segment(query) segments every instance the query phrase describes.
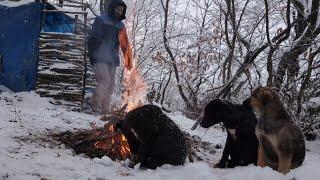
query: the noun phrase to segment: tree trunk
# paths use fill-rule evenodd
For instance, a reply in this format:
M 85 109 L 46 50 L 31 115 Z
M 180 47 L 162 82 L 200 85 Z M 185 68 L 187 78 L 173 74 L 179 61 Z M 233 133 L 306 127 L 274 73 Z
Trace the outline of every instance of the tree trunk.
M 192 105 L 186 95 L 184 94 L 182 86 L 180 83 L 180 79 L 178 70 L 176 62 L 173 54 L 170 48 L 168 39 L 167 38 L 168 19 L 169 5 L 170 0 L 165 0 L 165 4 L 162 3 L 164 3 L 163 0 L 161 0 L 162 5 L 164 12 L 164 19 L 163 36 L 164 46 L 166 50 L 169 55 L 170 59 L 171 59 L 175 77 L 177 82 L 177 87 L 182 98 L 188 109 L 195 110 L 196 108 L 192 106 Z
M 298 57 L 308 49 L 312 44 L 314 40 L 320 32 L 320 27 L 316 27 L 318 16 L 320 0 L 313 0 L 310 14 L 307 19 L 305 18 L 302 20 L 300 16 L 304 15 L 298 15 L 297 23 L 295 29 L 297 35 L 295 38 L 296 41 L 292 44 L 294 44 L 290 50 L 284 53 L 280 60 L 276 74 L 274 78 L 274 85 L 279 89 L 281 89 L 286 72 L 289 80 L 298 74 L 299 68 Z M 302 7 L 296 6 L 298 14 L 301 13 Z M 294 1 L 298 4 L 299 5 L 298 1 Z

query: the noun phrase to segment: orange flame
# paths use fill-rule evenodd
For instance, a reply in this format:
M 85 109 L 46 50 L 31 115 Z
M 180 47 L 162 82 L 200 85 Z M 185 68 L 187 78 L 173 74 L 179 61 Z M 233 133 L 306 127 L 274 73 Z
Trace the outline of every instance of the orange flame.
M 146 83 L 140 74 L 139 70 L 135 66 L 129 71 L 125 70 L 124 75 L 124 86 L 125 90 L 123 94 L 123 104 L 127 104 L 127 108 L 126 111 L 128 112 L 136 108 L 141 106 L 145 103 L 147 91 L 147 85 Z
M 125 89 L 123 95 L 123 105 L 127 103 L 127 107 L 126 112 L 128 112 L 138 107 L 142 106 L 145 102 L 146 97 L 148 88 L 146 83 L 142 77 L 136 65 L 135 60 L 133 60 L 133 67 L 130 72 L 126 69 L 125 68 L 124 75 L 124 79 L 123 84 Z M 127 34 L 130 36 L 130 39 L 135 39 L 134 34 L 135 30 L 134 28 L 135 20 L 137 13 L 137 0 L 132 0 L 129 6 L 127 6 L 131 8 L 129 9 L 128 10 L 128 15 L 125 22 L 126 24 L 126 28 L 130 33 Z
M 101 149 L 105 151 L 109 157 L 113 158 L 114 159 L 125 159 L 129 157 L 130 157 L 131 154 L 129 146 L 127 140 L 123 134 L 121 133 L 120 133 L 109 139 L 108 139 L 101 141 L 97 141 L 94 145 L 97 149 Z M 106 129 L 109 134 L 115 133 L 114 132 L 114 125 L 112 125 L 106 128 Z

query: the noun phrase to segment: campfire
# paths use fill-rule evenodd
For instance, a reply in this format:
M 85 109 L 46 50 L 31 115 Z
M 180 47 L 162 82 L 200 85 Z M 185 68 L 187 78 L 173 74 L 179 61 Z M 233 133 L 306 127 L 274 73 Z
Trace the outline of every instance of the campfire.
M 102 127 L 95 127 L 93 124 L 93 129 L 87 130 L 88 129 L 83 130 L 79 130 L 75 132 L 68 131 L 53 135 L 51 136 L 55 139 L 64 143 L 68 147 L 72 148 L 76 154 L 85 154 L 90 157 L 93 158 L 97 157 L 100 158 L 104 156 L 108 156 L 113 160 L 124 160 L 130 158 L 131 154 L 129 146 L 127 141 L 124 135 L 119 131 L 115 131 L 115 126 L 112 121 L 111 123 L 108 123 Z
M 124 81 L 123 104 L 122 108 L 113 112 L 109 118 L 103 120 L 108 122 L 102 127 L 97 127 L 93 125 L 93 129 L 89 130 L 83 130 L 73 133 L 69 131 L 56 135 L 53 137 L 58 140 L 63 142 L 66 146 L 71 147 L 77 154 L 82 153 L 87 155 L 92 158 L 97 157 L 107 156 L 114 160 L 122 160 L 130 158 L 131 154 L 129 146 L 127 141 L 124 135 L 120 131 L 116 131 L 115 126 L 116 123 L 124 119 L 125 115 L 130 111 L 134 109 L 143 105 L 145 101 L 146 91 L 147 93 L 147 87 L 139 72 L 137 68 L 134 67 L 131 71 L 125 71 Z
M 105 125 L 105 132 L 100 132 L 96 135 L 101 136 L 101 133 L 110 134 L 115 134 L 116 132 L 114 124 L 119 120 L 121 121 L 125 116 L 126 113 L 134 109 L 143 105 L 144 101 L 146 95 L 147 87 L 142 77 L 141 77 L 138 69 L 134 67 L 131 71 L 124 71 L 124 85 L 123 100 L 124 106 L 118 111 L 108 118 L 109 123 Z M 105 138 L 104 140 L 98 141 L 94 144 L 95 147 L 108 153 L 108 156 L 114 159 L 118 159 L 122 160 L 130 157 L 131 153 L 130 154 L 130 149 L 127 141 L 124 135 L 119 131 L 117 134 L 109 138 Z
M 95 147 L 96 148 L 107 153 L 105 154 L 107 155 L 113 159 L 116 159 L 123 160 L 127 158 L 131 155 L 129 146 L 127 140 L 123 134 L 121 133 L 119 133 L 115 135 L 114 136 L 101 141 L 96 141 L 94 145 Z M 105 132 L 98 132 L 97 136 L 98 138 L 101 133 L 113 134 L 115 133 L 115 129 L 114 125 L 109 125 L 111 126 L 105 127 Z

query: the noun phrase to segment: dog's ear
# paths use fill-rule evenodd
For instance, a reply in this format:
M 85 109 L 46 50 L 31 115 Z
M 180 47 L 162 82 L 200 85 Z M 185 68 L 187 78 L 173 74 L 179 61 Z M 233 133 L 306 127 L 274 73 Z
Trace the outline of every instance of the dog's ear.
M 251 107 L 250 101 L 251 103 L 251 97 L 250 97 L 248 98 L 242 102 L 242 104 L 243 106 L 248 108 Z
M 260 94 L 260 99 L 262 104 L 264 105 L 268 104 L 268 103 L 273 101 L 274 97 L 273 91 L 267 88 L 268 89 L 261 89 Z
M 254 90 L 257 91 L 261 91 L 261 89 L 263 89 L 262 85 L 260 85 Z
M 254 89 L 251 94 L 252 97 L 257 97 L 258 93 L 261 91 L 262 87 L 260 84 L 259 86 Z

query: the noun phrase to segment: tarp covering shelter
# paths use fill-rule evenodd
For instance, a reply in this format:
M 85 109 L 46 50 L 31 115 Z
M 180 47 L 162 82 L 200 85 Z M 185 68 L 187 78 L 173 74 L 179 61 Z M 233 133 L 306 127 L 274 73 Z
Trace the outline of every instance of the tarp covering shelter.
M 62 13 L 54 13 L 46 14 L 44 21 L 42 9 L 54 9 L 53 5 L 27 0 L 21 1 L 19 5 L 10 5 L 16 2 L 4 1 L 0 1 L 0 17 L 1 21 L 0 26 L 0 84 L 10 88 L 13 92 L 22 91 L 26 91 L 33 90 L 35 87 L 37 77 L 37 69 L 39 54 L 39 39 L 41 31 L 56 32 L 65 32 L 69 33 L 74 31 L 74 23 L 72 18 Z
M 45 16 L 43 31 L 46 32 L 55 32 L 70 33 L 74 33 L 75 29 L 75 20 L 72 18 L 62 13 L 47 13 Z M 47 3 L 46 5 L 46 9 L 49 10 L 53 10 L 56 8 L 52 5 Z

